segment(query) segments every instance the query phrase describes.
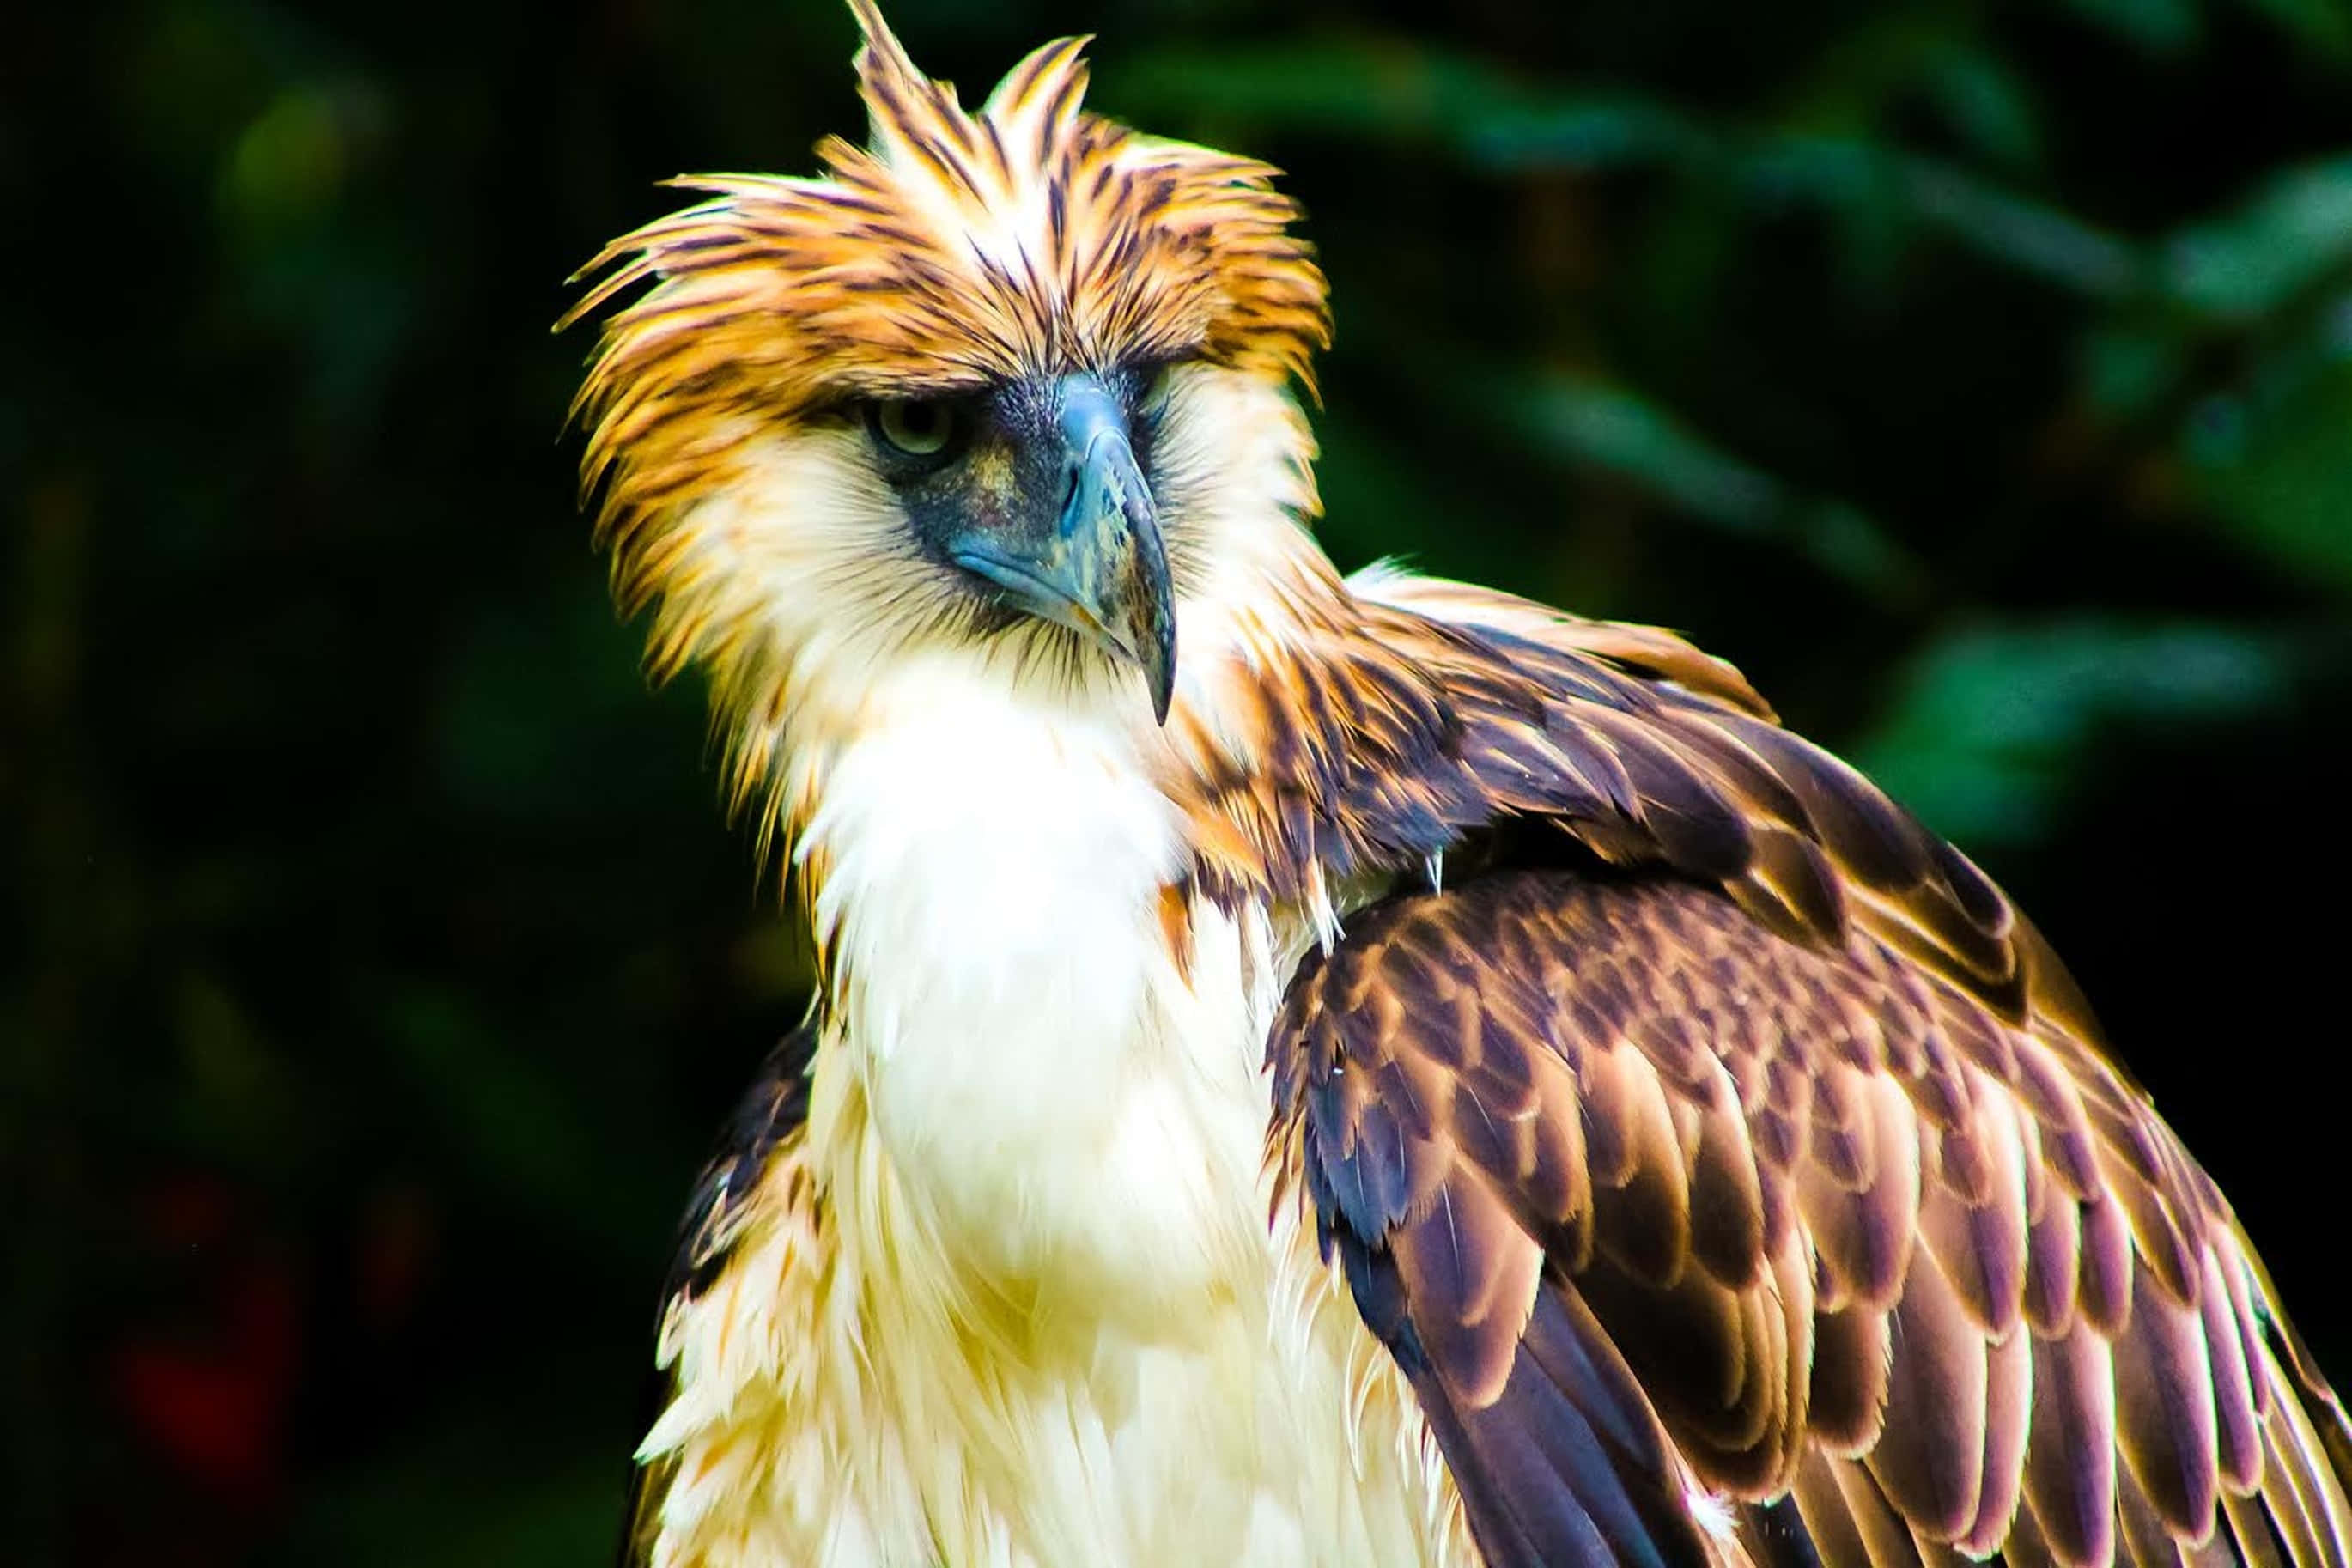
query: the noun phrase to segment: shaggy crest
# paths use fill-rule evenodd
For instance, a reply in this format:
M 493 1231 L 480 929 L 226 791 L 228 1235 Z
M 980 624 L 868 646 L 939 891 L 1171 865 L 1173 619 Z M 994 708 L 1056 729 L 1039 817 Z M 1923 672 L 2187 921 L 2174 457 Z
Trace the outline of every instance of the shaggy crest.
M 731 477 L 730 450 L 761 424 L 810 415 L 847 398 L 936 395 L 1025 374 L 1193 358 L 1311 384 L 1310 357 L 1330 336 L 1324 280 L 1306 243 L 1287 231 L 1297 205 L 1273 189 L 1270 165 L 1141 134 L 1084 110 L 1084 37 L 1048 43 L 1015 67 L 976 113 L 915 67 L 870 0 L 850 0 L 866 38 L 856 63 L 872 128 L 867 149 L 835 138 L 819 144 L 824 176 L 693 175 L 671 183 L 711 196 L 614 241 L 578 277 L 604 274 L 557 325 L 570 326 L 643 282 L 654 285 L 611 316 L 574 410 L 591 427 L 583 485 L 607 483 L 599 534 L 615 546 L 616 585 L 631 609 L 657 591 L 660 573 L 636 537 L 648 521 Z

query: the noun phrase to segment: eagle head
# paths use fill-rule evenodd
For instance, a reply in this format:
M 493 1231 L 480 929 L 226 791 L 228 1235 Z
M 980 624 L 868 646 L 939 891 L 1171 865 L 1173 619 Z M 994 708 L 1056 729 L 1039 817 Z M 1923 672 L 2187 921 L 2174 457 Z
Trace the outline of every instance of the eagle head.
M 1083 38 L 1049 43 L 1016 66 L 976 111 L 916 69 L 869 0 L 850 0 L 865 37 L 856 66 L 872 128 L 867 146 L 824 141 L 817 177 L 723 175 L 677 180 L 708 198 L 618 238 L 581 274 L 597 279 L 559 327 L 635 294 L 608 314 L 575 410 L 588 429 L 583 488 L 603 499 L 598 528 L 624 609 L 654 608 L 648 658 L 657 677 L 703 663 L 733 747 L 738 803 L 760 783 L 797 708 L 835 702 L 894 660 L 976 659 L 1014 679 L 1142 696 L 1164 723 L 1176 683 L 1178 605 L 1211 584 L 1235 534 L 1312 514 L 1311 440 L 1289 391 L 1329 337 L 1324 282 L 1266 164 L 1140 134 L 1084 110 Z

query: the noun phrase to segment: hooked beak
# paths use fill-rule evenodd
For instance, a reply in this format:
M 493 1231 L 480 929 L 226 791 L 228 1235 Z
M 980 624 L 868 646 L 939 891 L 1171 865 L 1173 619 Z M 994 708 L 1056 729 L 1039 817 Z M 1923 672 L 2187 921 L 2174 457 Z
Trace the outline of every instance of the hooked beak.
M 954 563 L 997 584 L 1022 610 L 1071 628 L 1142 670 L 1158 722 L 1165 723 L 1171 703 L 1175 657 L 1172 585 L 1151 496 L 1134 457 L 1124 411 L 1116 396 L 1092 375 L 1074 374 L 1062 380 L 1053 437 L 1060 443 L 1061 508 L 1051 527 L 1034 536 L 966 536 L 949 552 Z

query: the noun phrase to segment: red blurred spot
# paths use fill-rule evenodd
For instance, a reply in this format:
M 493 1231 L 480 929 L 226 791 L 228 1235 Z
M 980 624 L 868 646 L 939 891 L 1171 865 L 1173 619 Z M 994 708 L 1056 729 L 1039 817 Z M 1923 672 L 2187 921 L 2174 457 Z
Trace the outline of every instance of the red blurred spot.
M 177 1323 L 135 1328 L 107 1356 L 110 1380 L 132 1427 L 187 1479 L 247 1505 L 262 1502 L 279 1479 L 283 1433 L 299 1368 L 301 1322 L 296 1276 L 288 1262 L 244 1234 L 236 1194 L 223 1183 L 201 1176 L 162 1184 L 142 1205 L 152 1239 L 173 1252 L 204 1249 Z

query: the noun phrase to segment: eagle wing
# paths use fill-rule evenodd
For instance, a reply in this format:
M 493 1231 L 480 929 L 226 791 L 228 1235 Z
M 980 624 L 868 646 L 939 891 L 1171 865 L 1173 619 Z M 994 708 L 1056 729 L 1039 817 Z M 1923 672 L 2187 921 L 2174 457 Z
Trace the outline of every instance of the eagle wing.
M 2352 1563 L 2351 1452 L 2340 1407 L 2297 1341 L 2223 1197 L 2100 1045 L 2087 1011 L 2044 944 L 1987 879 L 1846 767 L 1776 727 L 1752 698 L 1658 635 L 1537 616 L 1517 601 L 1396 585 L 1366 626 L 1401 667 L 1457 674 L 1443 730 L 1416 742 L 1424 799 L 1496 799 L 1481 863 L 1361 910 L 1294 975 L 1270 1041 L 1277 1162 L 1300 1178 L 1363 1316 L 1414 1386 L 1489 1563 L 1693 1563 L 1731 1556 L 1812 1568 L 1935 1565 L 1998 1552 L 2020 1566 Z M 1403 829 L 1369 811 L 1322 830 L 1326 844 L 1391 842 Z M 1549 806 L 1541 758 L 1595 785 Z
M 656 1366 L 642 1428 L 654 1432 L 632 1465 L 618 1568 L 644 1568 L 656 1561 L 658 1540 L 679 1522 L 664 1519 L 683 1449 L 726 1408 L 730 1367 L 684 1364 L 688 1324 L 706 1307 L 725 1315 L 726 1304 L 710 1302 L 753 1226 L 777 1231 L 813 1228 L 812 1196 L 801 1166 L 801 1142 L 808 1110 L 810 1068 L 816 1043 L 814 1028 L 803 1025 L 775 1046 L 727 1123 L 694 1188 L 662 1294 Z M 688 1387 L 698 1377 L 710 1388 Z

